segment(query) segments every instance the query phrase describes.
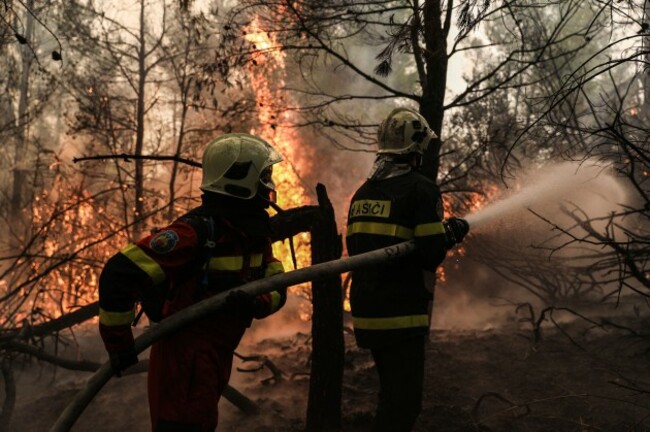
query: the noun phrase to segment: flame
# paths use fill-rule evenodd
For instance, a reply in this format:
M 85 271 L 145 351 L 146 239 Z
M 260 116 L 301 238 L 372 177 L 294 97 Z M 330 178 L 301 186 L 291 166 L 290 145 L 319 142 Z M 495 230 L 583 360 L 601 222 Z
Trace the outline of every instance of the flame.
M 10 272 L 5 273 L 5 279 L 0 280 L 0 295 L 7 295 L 13 287 L 24 284 L 19 293 L 10 297 L 2 303 L 0 326 L 7 328 L 16 326 L 25 321 L 31 324 L 36 324 L 59 316 L 86 304 L 97 301 L 98 267 L 127 239 L 122 235 L 117 235 L 108 241 L 102 240 L 106 234 L 119 231 L 119 225 L 104 217 L 104 203 L 100 203 L 86 190 L 81 190 L 73 175 L 64 172 L 59 165 L 49 167 L 53 174 L 53 183 L 51 188 L 34 197 L 32 206 L 24 211 L 31 216 L 33 229 L 21 257 L 15 261 Z
M 311 154 L 305 147 L 300 145 L 300 141 L 294 129 L 278 126 L 282 124 L 292 123 L 292 113 L 284 109 L 289 97 L 281 91 L 285 84 L 285 53 L 272 34 L 263 30 L 260 19 L 256 17 L 245 30 L 245 38 L 254 48 L 250 65 L 250 81 L 258 111 L 259 126 L 250 130 L 250 133 L 269 141 L 284 157 L 284 161 L 274 166 L 273 176 L 278 195 L 278 205 L 283 208 L 292 208 L 308 204 L 307 195 L 298 171 L 310 172 L 312 167 Z M 299 268 L 309 266 L 311 259 L 309 233 L 301 233 L 294 238 L 297 263 Z M 281 259 L 286 270 L 293 269 L 291 254 L 288 245 L 277 243 L 273 245 L 274 254 Z M 302 293 L 310 291 L 298 288 Z

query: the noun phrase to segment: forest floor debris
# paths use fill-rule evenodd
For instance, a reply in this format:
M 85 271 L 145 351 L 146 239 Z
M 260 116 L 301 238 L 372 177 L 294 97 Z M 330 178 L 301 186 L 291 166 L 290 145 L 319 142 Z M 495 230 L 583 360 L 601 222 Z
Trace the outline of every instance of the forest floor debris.
M 617 330 L 589 329 L 584 323 L 564 324 L 562 331 L 554 327 L 545 328 L 542 341 L 534 345 L 525 332 L 516 328 L 484 330 L 433 330 L 427 349 L 424 408 L 416 427 L 416 432 L 520 431 L 555 432 L 572 431 L 641 432 L 650 430 L 650 340 L 629 337 Z M 281 339 L 265 339 L 253 344 L 243 344 L 238 351 L 244 355 L 262 354 L 282 372 L 284 380 L 267 380 L 274 374 L 265 367 L 254 373 L 233 372 L 232 385 L 260 405 L 261 411 L 258 416 L 246 416 L 225 400 L 220 405 L 220 432 L 286 432 L 303 430 L 308 388 L 310 340 L 308 334 L 299 332 Z M 17 406 L 13 417 L 11 431 L 32 432 L 47 430 L 89 375 L 85 373 L 56 370 L 43 364 L 31 363 L 15 370 L 19 381 Z M 111 380 L 83 415 L 73 430 L 98 432 L 121 431 L 145 432 L 149 430 L 145 374 Z M 368 432 L 374 409 L 378 383 L 369 353 L 356 347 L 350 334 L 346 334 L 346 361 L 343 391 L 343 432 Z M 250 367 L 236 362 L 235 366 Z

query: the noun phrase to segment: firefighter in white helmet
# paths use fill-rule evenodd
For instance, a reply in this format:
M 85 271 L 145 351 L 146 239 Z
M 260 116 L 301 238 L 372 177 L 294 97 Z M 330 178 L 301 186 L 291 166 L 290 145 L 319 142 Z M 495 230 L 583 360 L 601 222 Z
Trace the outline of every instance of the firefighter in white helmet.
M 372 431 L 401 432 L 410 431 L 421 410 L 425 343 L 428 334 L 433 296 L 433 284 L 424 281 L 433 281 L 436 269 L 443 261 L 449 248 L 463 240 L 469 229 L 467 222 L 461 219 L 451 218 L 443 223 L 443 208 L 440 194 L 436 184 L 418 171 L 425 151 L 431 140 L 437 138 L 425 119 L 417 112 L 406 108 L 399 108 L 392 111 L 379 126 L 377 158 L 368 179 L 353 196 L 349 210 L 346 243 L 350 255 L 355 255 L 413 239 L 417 243 L 416 254 L 388 263 L 353 271 L 350 296 L 352 317 L 357 344 L 361 347 L 370 349 L 379 375 L 380 387 L 378 406 Z
M 116 375 L 137 361 L 131 328 L 135 313 L 134 303 L 140 302 L 151 321 L 158 321 L 201 300 L 251 281 L 283 272 L 282 264 L 272 255 L 270 244 L 271 229 L 266 209 L 274 198 L 275 188 L 272 179 L 272 167 L 283 159 L 272 146 L 260 138 L 244 133 L 222 135 L 208 144 L 203 155 L 202 204 L 156 233 L 127 246 L 108 261 L 100 277 L 100 331 Z M 261 319 L 277 311 L 286 302 L 286 288 L 255 297 L 240 291 L 231 291 L 221 311 L 188 326 L 153 345 L 150 356 L 148 388 L 152 430 L 156 432 L 181 431 L 214 431 L 218 421 L 217 403 L 229 380 L 234 350 L 253 318 Z

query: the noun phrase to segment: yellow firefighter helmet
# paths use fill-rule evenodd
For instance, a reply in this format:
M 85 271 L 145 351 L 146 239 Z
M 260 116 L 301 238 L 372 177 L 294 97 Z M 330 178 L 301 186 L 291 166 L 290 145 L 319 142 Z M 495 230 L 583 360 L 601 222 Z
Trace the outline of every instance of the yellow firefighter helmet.
M 243 199 L 251 199 L 256 195 L 260 184 L 274 192 L 275 187 L 271 179 L 271 166 L 283 160 L 282 156 L 267 142 L 260 138 L 246 133 L 233 133 L 220 136 L 208 144 L 203 155 L 202 181 L 200 189 L 206 192 L 212 192 Z
M 407 108 L 398 108 L 393 110 L 379 126 L 378 135 L 378 153 L 396 154 L 401 155 L 415 152 L 422 155 L 432 139 L 437 138 L 437 135 L 432 131 L 427 122 L 422 115 L 415 111 Z

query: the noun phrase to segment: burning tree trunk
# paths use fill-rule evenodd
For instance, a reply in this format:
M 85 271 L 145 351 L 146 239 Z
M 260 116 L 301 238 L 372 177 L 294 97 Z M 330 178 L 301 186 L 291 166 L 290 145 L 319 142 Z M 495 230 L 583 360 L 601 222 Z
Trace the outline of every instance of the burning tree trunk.
M 343 300 L 340 275 L 334 274 L 321 279 L 317 279 L 312 282 L 312 301 L 313 305 L 312 324 L 312 353 L 310 383 L 306 425 L 306 431 L 339 431 L 341 424 L 341 395 L 344 361 L 343 322 L 342 318 Z M 317 190 L 320 211 L 315 219 L 311 232 L 312 238 L 312 263 L 315 264 L 340 259 L 342 251 L 341 238 L 337 231 L 334 211 L 324 186 L 319 183 Z

